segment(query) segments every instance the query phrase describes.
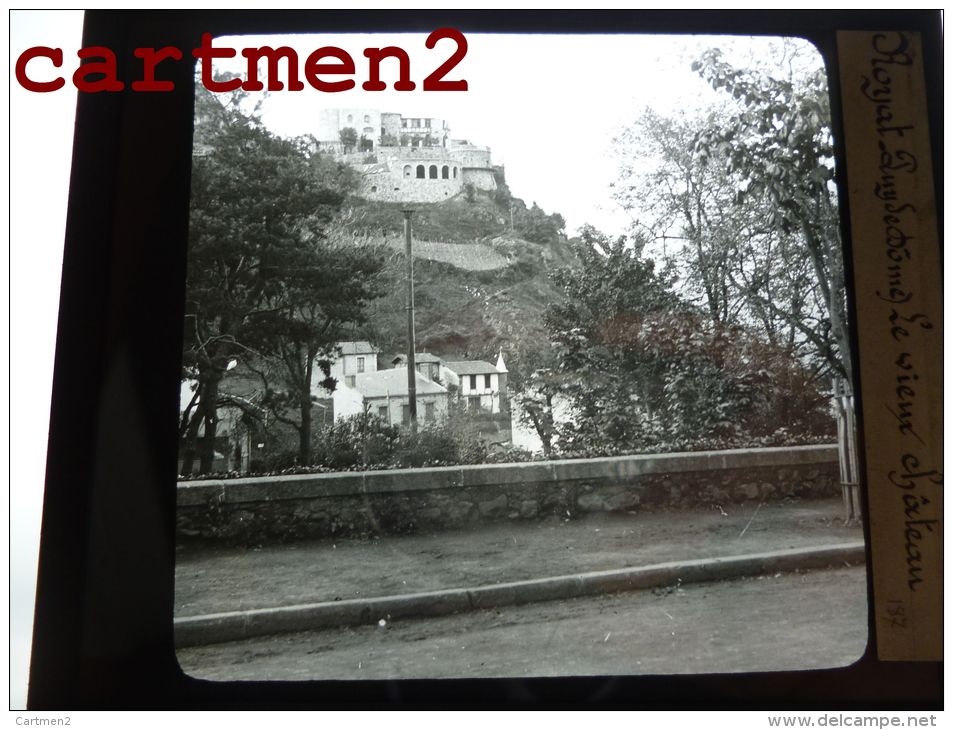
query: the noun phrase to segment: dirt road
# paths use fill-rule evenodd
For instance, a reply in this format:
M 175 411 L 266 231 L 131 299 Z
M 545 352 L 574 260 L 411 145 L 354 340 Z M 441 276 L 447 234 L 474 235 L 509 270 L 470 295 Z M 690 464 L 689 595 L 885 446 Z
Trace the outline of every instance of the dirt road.
M 678 510 L 643 510 L 629 514 L 599 513 L 533 522 L 500 523 L 440 533 L 382 537 L 377 539 L 301 542 L 258 549 L 179 547 L 176 569 L 176 617 L 249 609 L 440 590 L 684 560 L 729 556 L 863 540 L 859 526 L 844 527 L 840 499 L 721 505 Z
M 842 666 L 852 663 L 865 651 L 867 632 L 865 571 L 862 567 L 777 575 L 592 598 L 557 601 L 427 620 L 387 621 L 376 626 L 302 633 L 180 650 L 177 655 L 184 670 L 194 677 L 222 680 L 281 680 L 563 676 L 772 671 Z

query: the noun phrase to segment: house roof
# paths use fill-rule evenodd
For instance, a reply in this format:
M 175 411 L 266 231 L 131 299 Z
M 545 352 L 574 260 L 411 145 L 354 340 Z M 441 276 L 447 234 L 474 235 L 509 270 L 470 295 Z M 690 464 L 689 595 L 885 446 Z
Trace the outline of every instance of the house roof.
M 485 361 L 476 360 L 474 361 L 465 361 L 447 362 L 443 366 L 459 375 L 491 374 L 499 372 L 495 366 Z
M 380 349 L 372 345 L 367 341 L 349 341 L 347 342 L 339 342 L 335 344 L 341 351 L 342 355 L 371 354 L 381 353 Z
M 415 355 L 415 363 L 426 363 L 433 362 L 438 363 L 442 362 L 439 357 L 427 352 L 417 352 Z M 406 362 L 406 354 L 399 354 L 392 359 L 391 363 L 400 362 Z
M 395 368 L 356 374 L 353 387 L 357 390 L 366 398 L 376 398 L 390 396 L 399 397 L 408 395 L 407 368 Z M 430 380 L 418 372 L 415 372 L 415 383 L 417 396 L 447 393 L 446 389 Z

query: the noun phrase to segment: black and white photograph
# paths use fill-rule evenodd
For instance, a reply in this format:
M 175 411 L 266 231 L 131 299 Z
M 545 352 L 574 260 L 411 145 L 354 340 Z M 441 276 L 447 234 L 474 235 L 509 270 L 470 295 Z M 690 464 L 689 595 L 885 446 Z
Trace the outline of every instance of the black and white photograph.
M 495 34 L 436 28 L 428 33 L 214 37 L 208 43 L 237 53 L 197 62 L 178 430 L 174 629 L 177 661 L 188 676 L 211 680 L 358 680 L 728 674 L 845 667 L 861 658 L 868 644 L 868 605 L 850 328 L 828 72 L 815 45 L 795 37 Z M 302 89 L 304 78 L 342 86 L 327 94 Z
M 698 720 L 735 727 L 935 727 L 943 706 L 942 10 L 502 9 L 254 9 L 10 10 L 10 289 L 9 708 L 14 725 L 299 724 L 391 722 L 485 724 L 526 723 L 512 711 L 548 711 L 547 722 L 574 722 L 564 711 L 600 712 L 599 723 L 680 727 Z

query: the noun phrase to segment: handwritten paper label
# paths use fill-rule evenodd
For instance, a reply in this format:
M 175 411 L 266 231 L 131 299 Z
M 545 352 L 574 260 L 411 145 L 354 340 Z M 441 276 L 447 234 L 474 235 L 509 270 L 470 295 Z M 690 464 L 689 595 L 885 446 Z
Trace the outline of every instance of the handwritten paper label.
M 919 34 L 896 32 L 839 32 L 837 36 L 843 102 L 859 354 L 860 383 L 869 514 L 877 655 L 881 660 L 940 660 L 942 656 L 942 332 L 940 262 L 922 59 Z

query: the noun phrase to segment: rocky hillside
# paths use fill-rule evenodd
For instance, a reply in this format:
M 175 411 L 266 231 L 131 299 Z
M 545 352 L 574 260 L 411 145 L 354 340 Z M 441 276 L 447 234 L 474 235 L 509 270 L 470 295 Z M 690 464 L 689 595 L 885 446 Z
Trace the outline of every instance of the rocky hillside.
M 552 268 L 576 264 L 563 232 L 560 216 L 548 216 L 536 207 L 528 210 L 522 201 L 510 198 L 506 189 L 491 195 L 476 192 L 430 206 L 418 206 L 414 216 L 415 288 L 417 351 L 428 351 L 448 359 L 493 359 L 500 347 L 515 381 L 537 367 L 549 346 L 542 317 L 546 307 L 562 296 L 548 277 Z M 377 343 L 386 355 L 403 351 L 406 346 L 406 278 L 404 256 L 403 215 L 398 205 L 355 201 L 353 216 L 355 228 L 390 249 L 386 295 L 370 305 L 368 325 L 359 333 Z

